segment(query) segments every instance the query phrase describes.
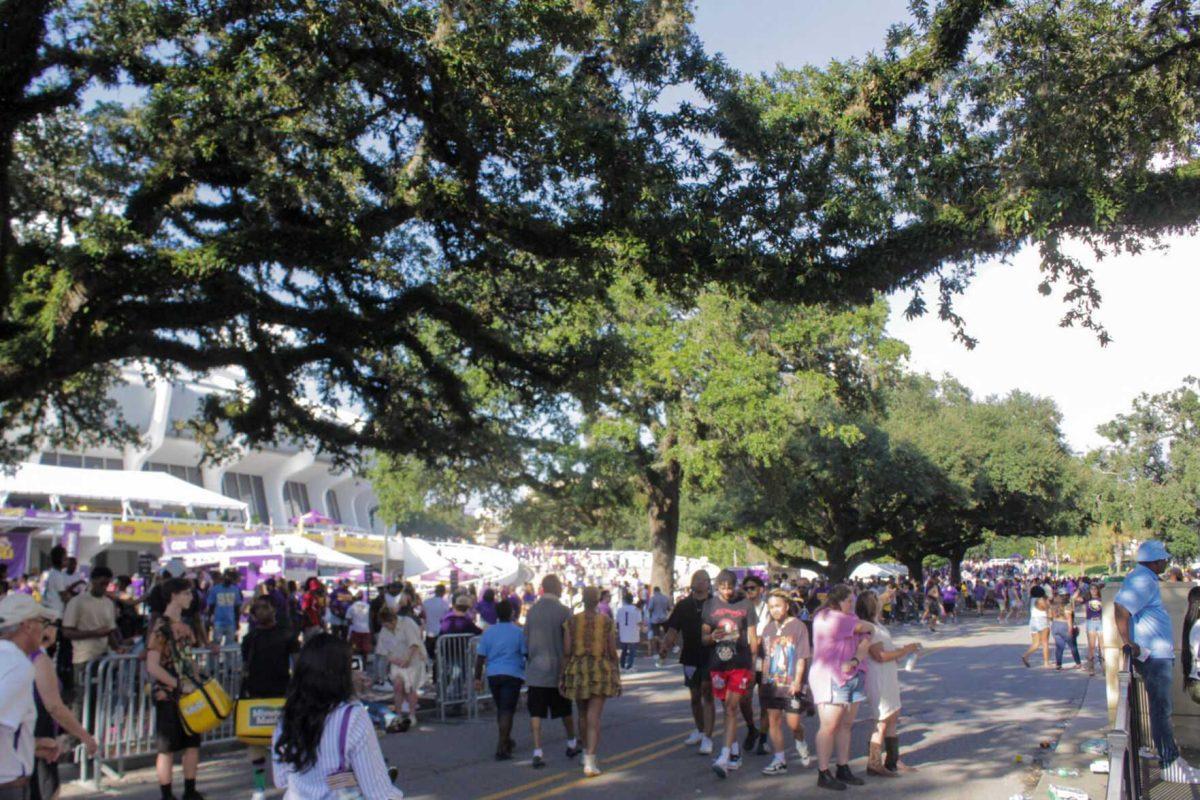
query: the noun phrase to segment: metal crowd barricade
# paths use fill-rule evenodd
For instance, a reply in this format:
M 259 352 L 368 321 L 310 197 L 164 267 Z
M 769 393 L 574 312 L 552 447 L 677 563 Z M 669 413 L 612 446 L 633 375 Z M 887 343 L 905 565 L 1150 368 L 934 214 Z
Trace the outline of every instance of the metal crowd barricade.
M 154 755 L 157 750 L 154 700 L 152 694 L 152 681 L 147 674 L 142 654 L 114 654 L 87 664 L 77 685 L 83 701 L 83 721 L 92 720 L 89 729 L 99 744 L 97 754 L 89 759 L 81 744 L 75 752 L 80 767 L 79 781 L 91 783 L 98 791 L 105 776 L 121 777 L 128 759 Z M 215 653 L 210 650 L 194 650 L 195 663 L 201 672 L 217 679 L 233 699 L 239 693 L 242 668 L 240 647 L 229 647 Z M 232 742 L 234 738 L 234 721 L 232 713 L 222 724 L 202 737 L 202 746 Z
M 476 655 L 478 637 L 472 634 L 445 634 L 438 637 L 436 644 L 437 680 L 437 704 L 440 721 L 445 721 L 448 709 L 462 708 L 462 715 L 469 719 L 476 716 L 478 699 L 473 680 L 473 671 Z
M 1144 771 L 1140 751 L 1150 741 L 1149 712 L 1148 700 L 1143 682 L 1133 669 L 1132 661 L 1128 651 L 1121 655 L 1121 664 L 1118 674 L 1118 700 L 1113 729 L 1107 734 L 1109 766 L 1109 777 L 1106 800 L 1142 800 L 1147 784 L 1147 777 Z

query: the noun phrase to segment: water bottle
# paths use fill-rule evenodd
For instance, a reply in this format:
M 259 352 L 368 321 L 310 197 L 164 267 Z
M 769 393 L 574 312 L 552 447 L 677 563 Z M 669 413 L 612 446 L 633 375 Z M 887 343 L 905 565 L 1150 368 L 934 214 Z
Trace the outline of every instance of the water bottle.
M 1076 769 L 1060 767 L 1054 771 L 1054 774 L 1060 777 L 1079 777 L 1080 773 Z

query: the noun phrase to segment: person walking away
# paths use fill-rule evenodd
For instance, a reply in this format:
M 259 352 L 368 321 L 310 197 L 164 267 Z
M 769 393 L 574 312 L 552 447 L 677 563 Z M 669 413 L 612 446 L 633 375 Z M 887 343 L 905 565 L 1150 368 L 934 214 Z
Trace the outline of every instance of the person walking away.
M 236 569 L 228 569 L 223 574 L 220 582 L 213 585 L 207 595 L 207 605 L 212 631 L 211 641 L 219 647 L 231 647 L 237 645 L 240 609 L 243 603 L 243 593 L 237 583 L 241 578 Z
M 946 585 L 942 588 L 941 595 L 942 608 L 944 617 L 948 620 L 952 618 L 954 622 L 958 623 L 957 611 L 957 607 L 959 595 L 959 589 L 954 585 L 952 581 L 947 581 Z
M 599 612 L 600 589 L 591 585 L 582 591 L 583 610 L 564 624 L 564 661 L 560 690 L 563 696 L 575 702 L 580 709 L 580 731 L 584 744 L 583 772 L 586 777 L 595 777 L 601 774 L 597 764 L 596 756 L 600 738 L 601 718 L 606 699 L 621 695 L 615 626 L 611 618 Z
M 300 649 L 297 640 L 287 629 L 278 625 L 273 604 L 265 597 L 259 597 L 252 603 L 250 612 L 254 625 L 241 644 L 243 670 L 241 692 L 244 698 L 278 698 L 287 696 L 290 675 L 290 658 Z M 253 773 L 253 791 L 250 800 L 265 800 L 267 747 L 259 745 L 249 745 L 247 754 Z
M 404 733 L 414 724 L 418 701 L 418 693 L 427 676 L 425 651 L 420 630 L 414 620 L 408 616 L 400 617 L 388 607 L 380 612 L 381 629 L 375 648 L 376 653 L 385 658 L 389 666 L 389 678 L 393 684 L 395 709 L 397 714 L 402 714 L 405 702 L 409 708 L 397 729 Z
M 373 638 L 371 628 L 371 612 L 369 604 L 362 598 L 364 593 L 360 592 L 347 611 L 347 618 L 349 629 L 349 637 L 353 652 L 368 657 L 373 651 Z
M 450 609 L 450 605 L 445 598 L 447 587 L 443 584 L 438 584 L 435 588 L 433 595 L 425 600 L 423 604 L 425 613 L 424 626 L 426 652 L 436 672 L 436 641 L 440 631 L 441 622 Z
M 497 624 L 488 627 L 479 640 L 475 670 L 477 689 L 481 690 L 485 665 L 488 685 L 496 708 L 498 735 L 495 760 L 510 760 L 516 745 L 511 735 L 513 722 L 523 683 L 526 654 L 526 645 L 523 631 L 512 621 L 516 609 L 511 603 L 501 602 L 497 607 Z
M 37 713 L 34 731 L 35 738 L 56 740 L 62 731 L 82 742 L 89 757 L 94 756 L 99 747 L 97 742 L 62 699 L 60 681 L 52 659 L 46 653 L 46 648 L 53 645 L 57 629 L 52 626 L 45 626 L 41 647 L 29 655 L 34 667 L 34 697 Z M 57 762 L 37 757 L 34 770 L 30 777 L 30 800 L 51 800 L 57 796 L 61 785 Z
M 302 596 L 300 605 L 303 633 L 305 640 L 324 632 L 324 617 L 327 604 L 324 586 L 317 577 L 310 577 L 306 583 L 306 589 Z
M 1169 616 L 1161 600 L 1159 577 L 1167 569 L 1169 556 L 1165 546 L 1157 540 L 1147 540 L 1139 546 L 1135 558 L 1138 564 L 1125 578 L 1114 600 L 1116 627 L 1125 646 L 1129 648 L 1134 666 L 1142 678 L 1147 692 L 1152 738 L 1160 761 L 1162 781 L 1189 784 L 1200 784 L 1200 772 L 1187 763 L 1179 753 L 1174 734 L 1171 718 L 1173 701 L 1171 678 L 1175 646 Z
M 629 671 L 633 670 L 641 633 L 642 615 L 634 603 L 632 593 L 625 592 L 622 599 L 622 604 L 616 615 L 616 620 L 620 649 L 620 668 Z
M 665 623 L 669 617 L 671 608 L 670 599 L 662 592 L 660 587 L 654 586 L 646 604 L 645 610 L 647 623 L 649 628 L 649 644 L 651 652 L 655 653 L 659 652 L 659 644 L 665 632 Z M 655 665 L 658 669 L 663 666 L 662 658 L 658 658 Z
M 874 624 L 859 619 L 854 615 L 855 599 L 853 591 L 848 585 L 840 584 L 831 588 L 813 620 L 813 659 L 809 676 L 809 683 L 818 712 L 820 725 L 816 739 L 818 762 L 818 787 L 842 791 L 849 785 L 863 785 L 863 780 L 852 774 L 849 767 L 851 731 L 860 703 L 866 699 L 865 680 L 866 665 L 858 651 L 860 643 L 865 643 L 874 632 Z M 836 756 L 836 773 L 829 770 L 830 760 Z
M 533 743 L 532 767 L 536 769 L 545 766 L 542 744 L 542 721 L 547 718 L 562 719 L 566 736 L 566 758 L 576 758 L 583 750 L 578 746 L 571 704 L 560 692 L 563 661 L 564 625 L 573 615 L 560 600 L 563 588 L 560 580 L 554 573 L 544 576 L 541 584 L 542 596 L 527 612 L 524 632 L 526 639 L 527 660 L 526 671 L 527 699 Z
M 1028 657 L 1040 649 L 1043 654 L 1043 667 L 1050 667 L 1049 648 L 1050 627 L 1049 610 L 1049 603 L 1041 586 L 1034 586 L 1030 593 L 1030 620 L 1029 627 L 1031 638 L 1031 645 L 1020 658 L 1025 667 L 1030 667 Z
M 771 592 L 767 601 L 767 623 L 762 629 L 761 637 L 763 658 L 760 700 L 765 708 L 773 755 L 772 762 L 761 771 L 767 775 L 781 775 L 787 772 L 787 756 L 783 731 L 784 717 L 793 735 L 797 757 L 801 766 L 808 767 L 811 762 L 802 719 L 804 705 L 802 697 L 804 672 L 811 655 L 808 631 L 804 623 L 791 614 L 791 601 L 786 591 L 776 590 Z
M 86 586 L 86 581 L 68 571 L 65 566 L 67 558 L 66 549 L 60 545 L 55 545 L 51 550 L 49 555 L 51 567 L 45 572 L 40 583 L 42 602 L 56 614 L 55 618 L 60 629 L 54 654 L 56 661 L 56 668 L 63 683 L 64 691 L 69 700 L 74 695 L 73 644 L 61 634 L 61 621 L 67 602 Z
M 331 623 L 331 632 L 337 637 L 344 640 L 348 639 L 348 629 L 347 614 L 350 607 L 355 600 L 354 593 L 350 590 L 347 579 L 340 579 L 329 598 L 329 611 Z
M 163 800 L 173 800 L 172 781 L 174 754 L 181 753 L 184 787 L 183 800 L 204 800 L 195 787 L 199 760 L 200 736 L 188 733 L 183 726 L 178 707 L 179 696 L 192 688 L 184 684 L 195 671 L 191 661 L 191 650 L 197 643 L 194 628 L 184 622 L 184 612 L 195 600 L 190 582 L 181 578 L 173 578 L 163 582 L 161 590 L 168 603 L 147 641 L 146 673 L 154 680 L 153 693 L 156 714 L 157 746 L 156 772 Z
M 857 598 L 855 609 L 858 619 L 874 624 L 874 629 L 869 640 L 868 652 L 871 662 L 865 673 L 865 688 L 870 715 L 876 722 L 869 744 L 867 773 L 887 777 L 897 777 L 901 772 L 916 771 L 899 759 L 899 739 L 897 731 L 901 702 L 897 662 L 921 650 L 921 644 L 913 643 L 897 648 L 888 629 L 882 623 L 881 603 L 888 595 L 881 597 L 866 591 Z
M 758 644 L 753 603 L 743 595 L 738 595 L 736 574 L 727 569 L 719 573 L 716 580 L 717 594 L 705 604 L 702 632 L 705 643 L 711 645 L 710 676 L 714 698 L 725 706 L 723 748 L 711 768 L 719 778 L 726 778 L 729 771 L 739 769 L 742 761 L 737 738 L 737 718 L 741 710 L 741 697 L 749 691 L 753 683 L 753 655 L 757 650 Z
M 1074 614 L 1068 590 L 1065 586 L 1060 588 L 1056 597 L 1052 602 L 1050 608 L 1051 630 L 1055 643 L 1055 655 L 1056 669 L 1061 671 L 1063 651 L 1070 646 L 1077 670 L 1083 668 L 1076 643 L 1072 635 L 1072 630 L 1074 626 Z
M 66 605 L 62 623 L 62 634 L 72 643 L 72 661 L 74 674 L 86 677 L 88 663 L 104 658 L 110 652 L 110 640 L 115 636 L 117 619 L 116 606 L 106 594 L 113 572 L 106 566 L 97 566 L 93 569 L 87 592 L 77 594 Z M 84 687 L 90 696 L 90 708 L 95 712 L 98 687 L 94 681 L 90 686 Z M 84 705 L 83 691 L 75 696 L 76 714 L 80 713 Z M 93 728 L 94 719 L 84 719 L 84 726 Z
M 297 658 L 295 673 L 290 683 L 282 717 L 273 737 L 272 754 L 275 787 L 285 790 L 284 800 L 336 800 L 341 796 L 361 797 L 365 800 L 403 800 L 403 793 L 393 785 L 374 729 L 365 708 L 354 699 L 350 646 L 329 633 L 316 634 L 305 643 Z
M 711 594 L 711 580 L 707 572 L 698 569 L 690 579 L 690 594 L 675 605 L 665 625 L 666 632 L 658 655 L 660 660 L 665 659 L 673 647 L 677 638 L 681 641 L 680 663 L 683 668 L 684 681 L 689 690 L 695 730 L 690 733 L 685 743 L 689 745 L 699 745 L 699 754 L 710 755 L 713 750 L 712 734 L 714 726 L 715 710 L 709 671 L 709 659 L 711 648 L 704 643 L 702 632 L 704 606 Z

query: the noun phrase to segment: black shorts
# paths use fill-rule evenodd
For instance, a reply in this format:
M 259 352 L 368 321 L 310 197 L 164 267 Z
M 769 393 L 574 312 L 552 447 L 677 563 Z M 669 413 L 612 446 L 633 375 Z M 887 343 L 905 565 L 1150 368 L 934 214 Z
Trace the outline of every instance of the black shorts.
M 518 705 L 523 679 L 507 675 L 488 676 L 488 684 L 497 712 L 514 713 Z
M 571 701 L 561 695 L 557 687 L 549 687 L 529 686 L 527 694 L 527 705 L 531 717 L 559 719 L 572 715 L 572 706 Z
M 801 696 L 794 696 L 773 686 L 765 686 L 761 696 L 762 705 L 767 709 L 783 711 L 789 713 L 800 714 L 804 712 L 804 704 Z
M 169 700 L 155 701 L 156 716 L 157 746 L 157 753 L 175 753 L 192 748 L 199 748 L 201 741 L 201 736 L 187 733 L 180 719 L 177 702 Z
M 684 665 L 684 682 L 687 687 L 691 689 L 697 689 L 710 682 L 710 674 L 707 665 L 697 666 Z
M 943 601 L 942 603 L 945 614 L 951 614 L 955 612 L 956 603 L 951 601 Z

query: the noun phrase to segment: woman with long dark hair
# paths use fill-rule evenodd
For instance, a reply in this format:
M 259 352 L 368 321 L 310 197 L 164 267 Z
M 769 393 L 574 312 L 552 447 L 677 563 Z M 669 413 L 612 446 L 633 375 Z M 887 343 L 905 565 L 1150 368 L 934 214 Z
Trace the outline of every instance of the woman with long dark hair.
M 404 794 L 391 784 L 378 741 L 366 709 L 354 700 L 350 646 L 331 634 L 321 633 L 312 637 L 300 652 L 290 684 L 282 718 L 276 730 L 272 747 L 275 786 L 286 790 L 284 800 L 334 800 L 339 792 L 355 785 L 366 800 L 402 800 Z
M 1200 585 L 1189 590 L 1188 605 L 1183 624 L 1182 639 L 1186 644 L 1181 650 L 1181 660 L 1184 673 L 1186 690 L 1194 702 L 1200 703 L 1200 627 L 1195 624 L 1200 617 Z

